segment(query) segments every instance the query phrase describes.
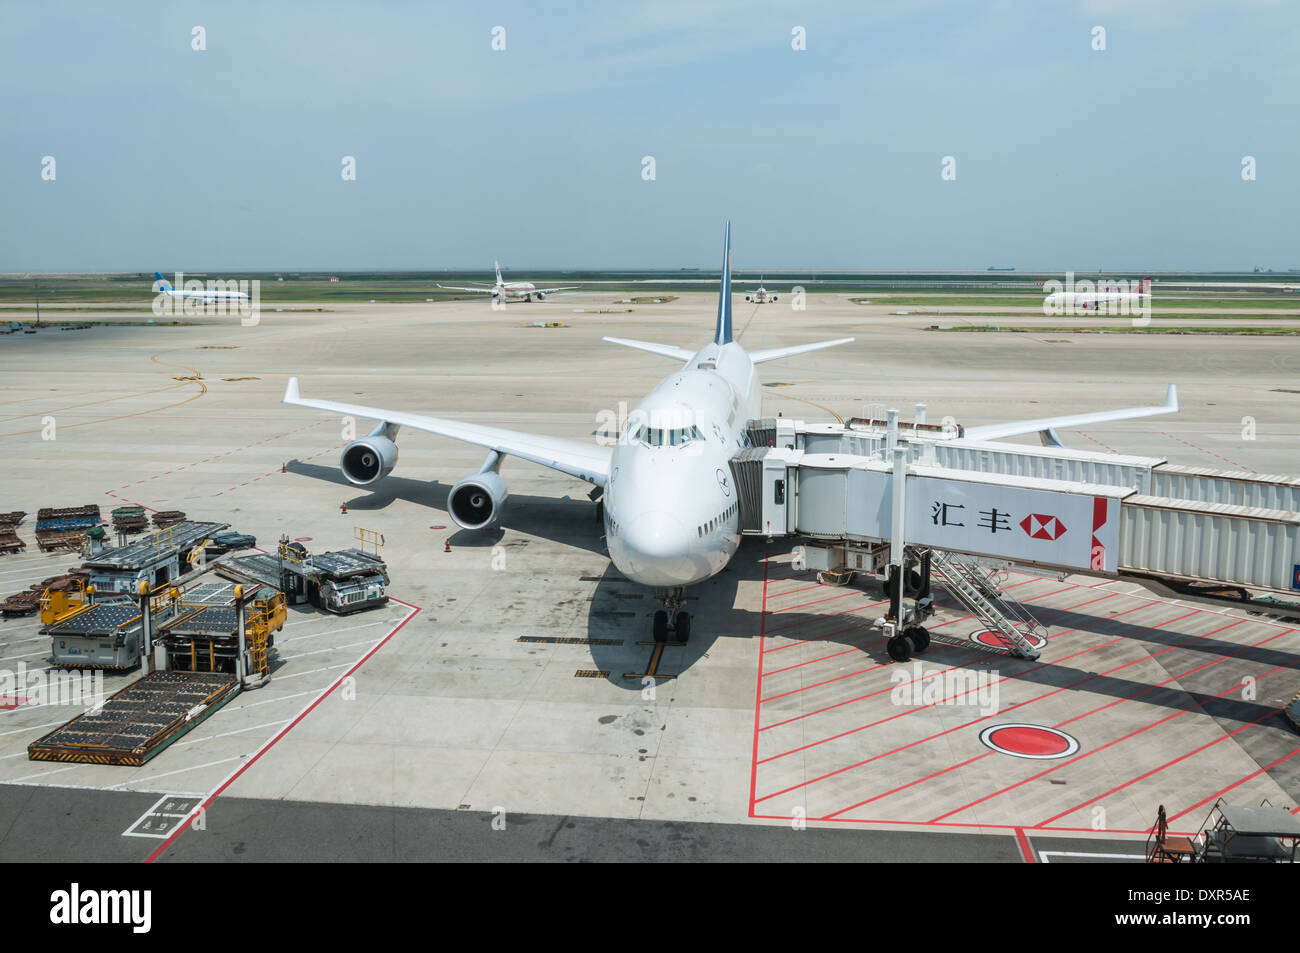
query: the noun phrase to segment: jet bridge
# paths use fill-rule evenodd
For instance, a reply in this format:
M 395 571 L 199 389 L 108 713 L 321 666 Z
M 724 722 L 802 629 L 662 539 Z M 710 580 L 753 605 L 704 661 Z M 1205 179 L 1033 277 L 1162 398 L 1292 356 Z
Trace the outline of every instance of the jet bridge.
M 1032 658 L 1036 623 L 999 603 L 1000 591 L 980 563 L 988 560 L 1112 577 L 1124 572 L 1178 582 L 1210 583 L 1277 592 L 1300 592 L 1300 478 L 1170 465 L 1165 459 L 961 439 L 957 428 L 899 424 L 893 412 L 889 421 L 853 420 L 845 424 L 810 424 L 781 418 L 750 422 L 750 447 L 731 460 L 743 534 L 806 538 L 803 556 L 809 568 L 825 570 L 823 580 L 844 581 L 854 572 L 882 573 L 892 580 L 890 627 L 917 630 L 928 609 L 921 604 L 909 620 L 898 607 L 902 586 L 928 597 L 929 570 L 938 571 L 948 590 L 1005 639 L 1012 652 Z M 916 579 L 924 556 L 925 580 Z M 921 629 L 912 643 L 928 641 Z

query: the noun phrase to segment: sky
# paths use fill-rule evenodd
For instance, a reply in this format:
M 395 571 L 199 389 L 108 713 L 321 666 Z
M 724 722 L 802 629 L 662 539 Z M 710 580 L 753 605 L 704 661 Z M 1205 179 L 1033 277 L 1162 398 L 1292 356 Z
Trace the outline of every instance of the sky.
M 1300 268 L 1300 4 L 1283 0 L 910 0 L 906 2 L 418 2 L 0 2 L 0 272 L 441 269 L 564 269 L 717 268 L 724 222 L 733 222 L 733 264 L 740 269 L 1233 270 Z M 342 176 L 345 156 L 355 159 L 355 179 Z

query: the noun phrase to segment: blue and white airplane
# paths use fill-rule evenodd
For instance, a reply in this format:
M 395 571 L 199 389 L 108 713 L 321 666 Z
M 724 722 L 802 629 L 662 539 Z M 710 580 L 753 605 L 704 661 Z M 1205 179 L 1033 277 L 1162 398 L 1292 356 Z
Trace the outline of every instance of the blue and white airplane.
M 202 289 L 180 290 L 173 287 L 170 281 L 163 277 L 160 272 L 155 272 L 154 291 L 172 298 L 187 300 L 199 300 L 209 303 L 222 300 L 231 301 L 249 300 L 250 296 L 246 293 L 228 290 L 221 290 L 211 287 Z M 216 284 L 226 284 L 226 282 L 216 282 Z M 236 284 L 232 281 L 228 284 Z
M 297 377 L 289 380 L 283 403 L 381 421 L 372 433 L 345 446 L 341 459 L 342 474 L 355 486 L 369 486 L 390 473 L 399 458 L 395 438 L 400 427 L 405 426 L 483 446 L 489 451 L 481 469 L 452 486 L 447 502 L 449 516 L 464 529 L 485 529 L 499 518 L 508 494 L 498 469 L 505 456 L 516 456 L 590 482 L 603 491 L 603 518 L 608 551 L 614 565 L 626 578 L 653 588 L 664 607 L 654 615 L 654 638 L 662 641 L 671 626 L 679 642 L 689 637 L 690 617 L 682 608 L 685 588 L 707 580 L 727 566 L 740 544 L 739 510 L 729 460 L 746 445 L 746 422 L 761 416 L 761 394 L 756 365 L 851 342 L 853 337 L 748 353 L 733 338 L 729 227 L 726 234 L 714 339 L 697 351 L 662 344 L 608 337 L 604 340 L 652 353 L 681 363 L 638 404 L 614 448 L 391 410 L 301 397 Z M 1075 424 L 1167 412 L 1167 407 L 1113 411 L 987 427 L 987 439 Z

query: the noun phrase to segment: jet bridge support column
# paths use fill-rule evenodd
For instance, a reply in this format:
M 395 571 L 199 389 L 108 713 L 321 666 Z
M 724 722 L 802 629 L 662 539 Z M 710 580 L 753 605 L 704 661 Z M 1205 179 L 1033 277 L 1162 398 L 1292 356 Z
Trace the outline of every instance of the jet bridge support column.
M 905 535 L 904 530 L 906 505 L 907 450 L 895 444 L 892 448 L 893 458 L 893 468 L 891 476 L 891 501 L 892 507 L 890 561 L 887 587 L 890 598 L 889 610 L 885 620 L 888 639 L 889 654 L 894 658 L 898 652 L 910 657 L 912 647 L 905 636 L 901 635 L 905 545 Z M 891 443 L 896 434 L 897 411 L 889 410 Z

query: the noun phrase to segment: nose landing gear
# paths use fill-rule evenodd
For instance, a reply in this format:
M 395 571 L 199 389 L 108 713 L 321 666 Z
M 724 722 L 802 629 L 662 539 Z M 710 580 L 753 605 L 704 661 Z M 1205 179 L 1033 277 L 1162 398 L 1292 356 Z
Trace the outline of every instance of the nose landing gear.
M 672 641 L 684 643 L 689 640 L 691 619 L 689 614 L 681 608 L 684 597 L 684 590 L 681 586 L 668 589 L 655 589 L 655 597 L 663 603 L 666 608 L 654 612 L 652 629 L 655 642 L 666 642 L 670 631 L 676 636 Z

